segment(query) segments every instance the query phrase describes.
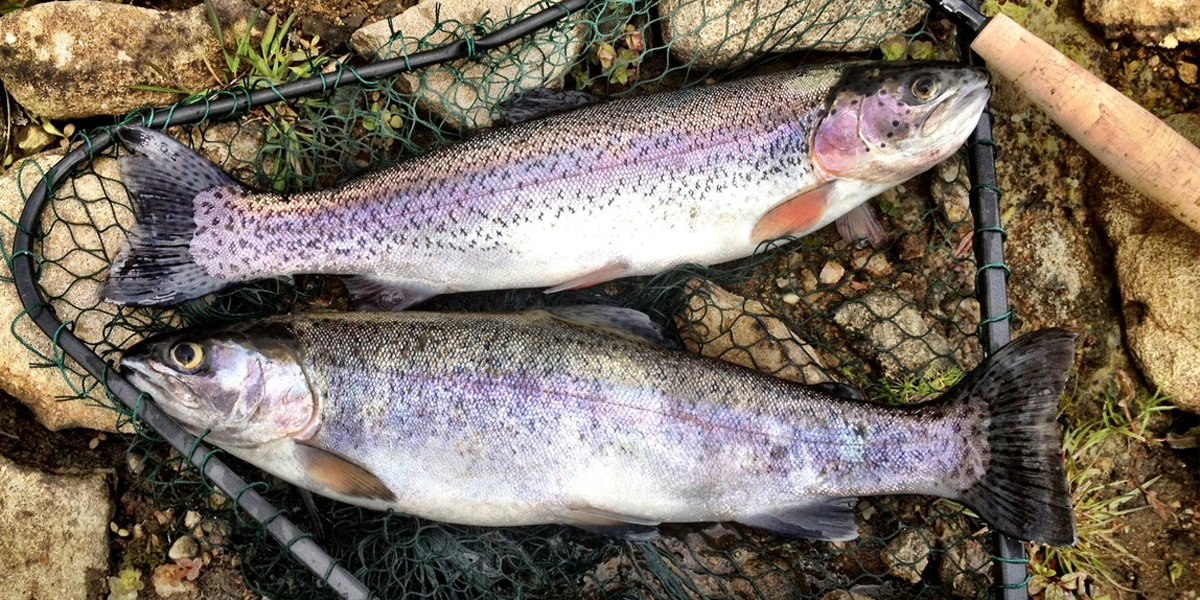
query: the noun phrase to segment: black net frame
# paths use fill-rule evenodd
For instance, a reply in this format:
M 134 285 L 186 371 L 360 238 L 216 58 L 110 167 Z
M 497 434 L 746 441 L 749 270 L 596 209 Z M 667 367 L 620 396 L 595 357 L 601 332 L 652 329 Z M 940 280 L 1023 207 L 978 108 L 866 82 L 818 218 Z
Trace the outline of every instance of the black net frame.
M 33 249 L 39 218 L 50 194 L 73 170 L 113 144 L 108 131 L 100 131 L 85 144 L 78 145 L 47 171 L 28 199 L 18 223 L 12 250 L 12 269 L 15 286 L 28 317 L 67 355 L 103 384 L 111 394 L 154 430 L 278 542 L 341 598 L 354 599 L 376 597 L 367 586 L 337 561 L 219 459 L 214 450 L 183 430 L 126 380 L 58 318 L 36 284 L 39 266 Z M 472 56 L 476 51 L 498 48 L 584 10 L 588 0 L 566 0 L 524 20 L 477 39 L 462 39 L 431 50 L 350 70 L 346 69 L 240 95 L 233 94 L 149 114 L 146 125 L 153 128 L 197 123 L 209 118 L 240 115 L 255 107 Z M 996 148 L 991 139 L 992 117 L 986 110 L 968 143 L 970 206 L 974 221 L 973 249 L 976 261 L 976 294 L 980 304 L 979 336 L 985 354 L 991 354 L 1010 341 L 1007 274 L 1003 259 L 1004 232 L 1000 225 L 999 197 L 995 169 Z M 1023 543 L 997 533 L 993 559 L 997 596 L 1006 600 L 1027 599 L 1028 557 Z M 966 62 L 983 66 L 981 60 L 968 51 L 972 35 L 985 24 L 974 3 L 961 0 L 927 0 L 953 16 L 963 33 L 960 37 Z

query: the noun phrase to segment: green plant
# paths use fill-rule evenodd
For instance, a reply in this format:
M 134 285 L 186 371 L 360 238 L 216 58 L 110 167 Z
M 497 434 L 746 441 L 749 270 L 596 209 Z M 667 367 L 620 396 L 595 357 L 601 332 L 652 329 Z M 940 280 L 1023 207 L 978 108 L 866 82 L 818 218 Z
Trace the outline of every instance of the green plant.
M 930 366 L 921 374 L 911 374 L 898 381 L 889 382 L 880 388 L 877 398 L 887 405 L 901 405 L 917 403 L 929 400 L 945 391 L 959 381 L 965 373 L 957 367 L 952 367 L 942 370 Z
M 1136 562 L 1141 561 L 1113 538 L 1122 517 L 1150 506 L 1130 506 L 1159 480 L 1159 476 L 1141 483 L 1124 480 L 1105 482 L 1112 468 L 1110 457 L 1129 453 L 1131 445 L 1161 443 L 1148 433 L 1155 416 L 1173 408 L 1162 395 L 1157 393 L 1145 398 L 1133 396 L 1121 399 L 1107 392 L 1098 418 L 1068 429 L 1063 441 L 1063 455 L 1067 478 L 1071 486 L 1076 517 L 1078 543 L 1073 547 L 1052 547 L 1030 546 L 1032 577 L 1030 584 L 1031 593 L 1044 593 L 1044 598 L 1069 597 L 1098 599 L 1108 597 L 1098 591 L 1106 586 L 1130 592 L 1113 568 L 1113 557 Z

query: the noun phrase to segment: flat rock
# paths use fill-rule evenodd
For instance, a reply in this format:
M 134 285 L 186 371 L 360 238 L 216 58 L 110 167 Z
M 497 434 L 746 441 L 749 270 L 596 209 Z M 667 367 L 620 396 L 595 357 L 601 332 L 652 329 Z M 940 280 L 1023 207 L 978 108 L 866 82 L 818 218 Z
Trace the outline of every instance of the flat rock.
M 1200 41 L 1200 3 L 1195 0 L 1084 0 L 1084 15 L 1087 20 L 1102 27 L 1107 38 L 1130 36 L 1143 44 L 1155 44 L 1174 49 L 1178 44 Z
M 675 320 L 685 347 L 692 352 L 730 362 L 800 383 L 813 384 L 832 381 L 824 369 L 819 356 L 811 346 L 793 333 L 784 322 L 760 302 L 735 295 L 709 282 L 692 279 L 685 286 L 688 296 L 687 304 L 677 314 Z
M 576 16 L 569 21 L 493 51 L 482 53 L 474 60 L 466 59 L 443 64 L 402 75 L 397 79 L 397 88 L 403 92 L 416 94 L 419 106 L 443 118 L 446 126 L 456 129 L 478 129 L 493 125 L 493 112 L 500 103 L 523 91 L 543 87 L 561 87 L 561 80 L 584 50 L 583 27 Z M 351 35 L 351 45 L 360 55 L 381 59 L 395 58 L 461 39 L 471 25 L 487 17 L 501 23 L 518 21 L 532 4 L 527 0 L 423 0 L 394 17 L 365 26 Z
M 112 340 L 111 345 L 123 346 L 135 333 L 121 327 L 109 327 L 118 307 L 98 303 L 96 290 L 109 261 L 96 253 L 99 248 L 112 257 L 124 238 L 108 199 L 126 203 L 124 188 L 114 181 L 118 177 L 116 160 L 98 159 L 93 173 L 76 178 L 73 191 L 82 201 L 54 201 L 51 214 L 57 217 L 46 233 L 42 249 L 41 275 L 38 281 L 47 297 L 51 298 L 60 319 L 71 324 L 74 333 L 86 341 Z M 105 395 L 72 359 L 66 358 L 66 371 L 53 366 L 61 351 L 54 349 L 49 338 L 26 316 L 12 284 L 0 285 L 0 323 L 6 324 L 5 335 L 0 336 L 0 387 L 32 409 L 40 423 L 52 430 L 79 427 L 115 432 L 118 414 L 107 407 Z M 24 207 L 24 198 L 40 180 L 40 173 L 57 162 L 61 154 L 47 153 L 14 166 L 0 178 L 0 216 L 0 240 L 9 251 L 15 232 L 15 222 Z M 8 264 L 0 264 L 0 278 L 11 281 Z M 12 335 L 6 326 L 13 322 Z M 119 213 L 129 219 L 128 210 Z
M 18 103 L 34 114 L 56 119 L 73 119 L 91 116 L 121 114 L 143 106 L 168 104 L 181 99 L 183 95 L 133 89 L 132 86 L 151 86 L 197 92 L 225 83 L 213 80 L 212 69 L 225 69 L 221 46 L 205 14 L 203 5 L 182 11 L 159 11 L 118 3 L 87 0 L 40 3 L 0 17 L 0 79 Z M 225 26 L 224 36 L 228 44 L 246 31 L 255 9 L 241 0 L 214 0 L 219 19 Z
M 1097 189 L 1102 194 L 1101 211 L 1102 220 L 1113 248 L 1128 346 L 1135 360 L 1152 387 L 1158 387 L 1180 406 L 1192 412 L 1200 413 L 1200 350 L 1200 235 L 1171 217 L 1110 173 L 1104 172 Z M 1170 116 L 1165 121 L 1195 143 L 1200 143 L 1200 112 Z
M 873 49 L 886 37 L 897 31 L 905 31 L 921 21 L 928 9 L 924 5 L 904 0 L 861 0 L 830 3 L 826 0 L 764 0 L 757 2 L 744 2 L 737 0 L 698 1 L 694 0 L 662 0 L 658 5 L 663 34 L 674 56 L 699 68 L 734 68 L 766 54 L 804 49 L 838 52 L 861 52 Z
M 102 597 L 104 576 L 109 568 L 108 529 L 114 511 L 106 474 L 98 473 L 52 475 L 21 467 L 0 456 L 0 586 L 6 598 L 80 600 Z

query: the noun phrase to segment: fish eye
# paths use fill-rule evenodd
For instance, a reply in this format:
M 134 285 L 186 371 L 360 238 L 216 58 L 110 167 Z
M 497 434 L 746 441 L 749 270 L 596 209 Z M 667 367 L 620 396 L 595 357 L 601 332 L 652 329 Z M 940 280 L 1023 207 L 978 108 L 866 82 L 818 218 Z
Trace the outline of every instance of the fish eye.
M 175 366 L 182 371 L 193 373 L 199 370 L 203 365 L 205 361 L 205 357 L 203 347 L 193 342 L 180 342 L 171 347 L 169 355 Z
M 938 84 L 935 78 L 929 75 L 922 75 L 913 80 L 910 87 L 911 94 L 919 100 L 923 101 L 932 99 L 938 93 Z

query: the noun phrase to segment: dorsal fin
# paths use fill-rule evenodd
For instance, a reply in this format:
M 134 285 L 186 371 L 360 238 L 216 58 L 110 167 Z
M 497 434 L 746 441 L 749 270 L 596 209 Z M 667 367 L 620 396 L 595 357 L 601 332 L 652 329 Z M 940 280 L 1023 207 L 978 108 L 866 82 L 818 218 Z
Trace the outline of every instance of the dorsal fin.
M 645 313 L 632 309 L 612 306 L 596 305 L 575 305 L 549 308 L 545 310 L 555 318 L 561 321 L 581 326 L 597 329 L 611 333 L 636 341 L 667 348 L 678 349 L 680 345 L 668 336 L 665 329 L 651 320 Z
M 601 97 L 581 91 L 545 88 L 535 88 L 516 96 L 509 104 L 498 120 L 510 125 L 538 119 L 554 114 L 571 110 L 599 102 Z

